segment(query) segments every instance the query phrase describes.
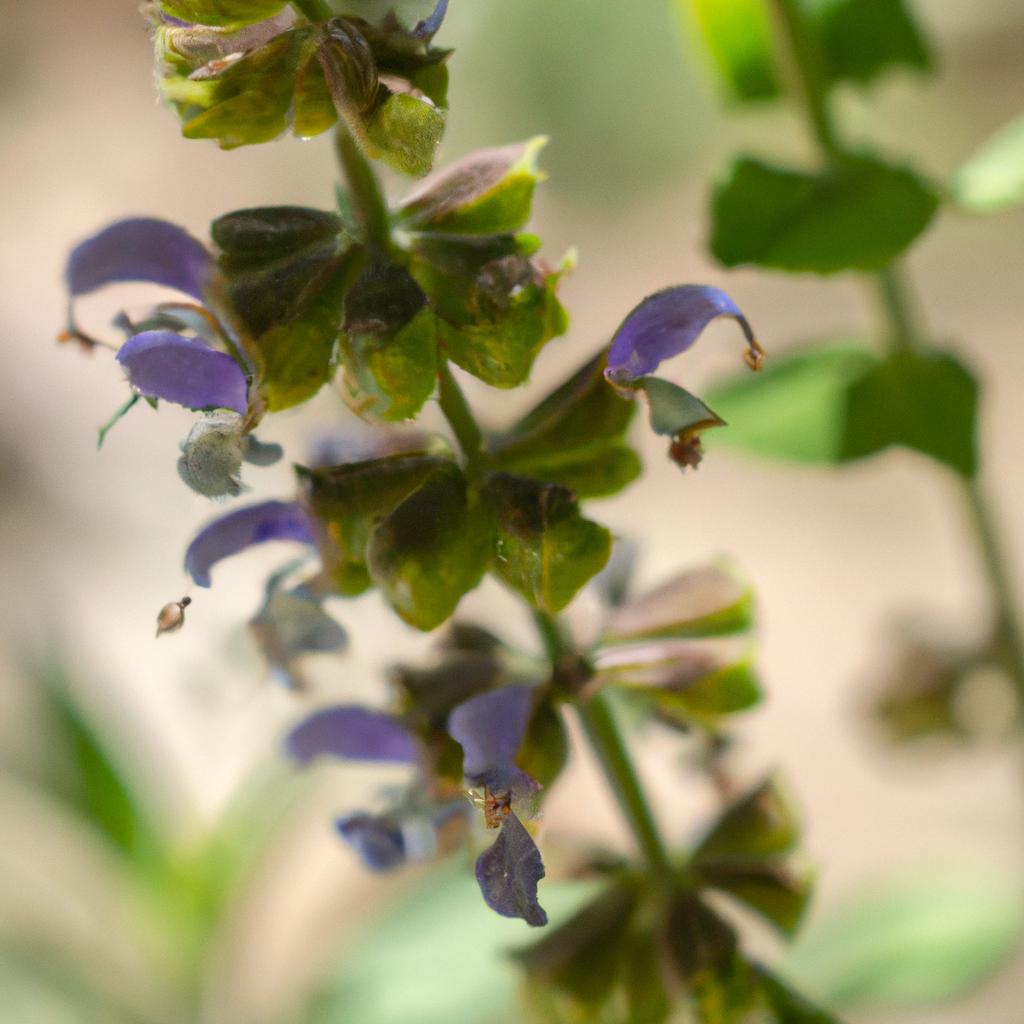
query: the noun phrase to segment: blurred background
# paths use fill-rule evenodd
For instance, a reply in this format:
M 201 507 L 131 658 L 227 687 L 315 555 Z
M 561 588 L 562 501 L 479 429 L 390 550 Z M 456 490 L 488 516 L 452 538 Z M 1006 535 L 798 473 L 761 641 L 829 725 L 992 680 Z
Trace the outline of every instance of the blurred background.
M 123 214 L 163 215 L 202 236 L 215 215 L 254 204 L 331 205 L 334 173 L 329 137 L 230 151 L 181 139 L 176 119 L 157 103 L 147 28 L 133 0 L 6 3 L 0 43 L 0 187 L 4 200 L 0 277 L 6 365 L 1 379 L 0 667 L 0 1021 L 7 1024 L 101 1021 L 332 1022 L 510 1020 L 515 978 L 499 951 L 528 939 L 521 925 L 492 918 L 474 893 L 467 862 L 384 879 L 367 876 L 331 833 L 331 814 L 362 805 L 392 779 L 346 765 L 295 777 L 278 753 L 280 736 L 313 702 L 383 698 L 382 668 L 426 647 L 372 595 L 333 607 L 354 641 L 345 659 L 313 666 L 313 693 L 300 699 L 275 688 L 244 628 L 279 552 L 258 552 L 219 568 L 216 589 L 195 594 L 184 632 L 154 641 L 155 612 L 185 591 L 182 553 L 195 528 L 216 510 L 180 484 L 174 460 L 192 417 L 174 408 L 135 411 L 96 452 L 96 430 L 124 399 L 124 381 L 103 350 L 88 356 L 53 342 L 64 320 L 63 260 L 71 244 Z M 963 1023 L 1018 1020 L 1024 959 L 1016 950 L 1024 859 L 1024 782 L 1020 754 L 1011 746 L 886 748 L 867 722 L 866 707 L 901 618 L 925 619 L 942 635 L 969 639 L 984 632 L 988 610 L 978 561 L 953 482 L 919 456 L 897 451 L 835 473 L 751 461 L 714 446 L 697 474 L 680 478 L 658 439 L 639 431 L 648 475 L 624 496 L 595 504 L 594 516 L 641 543 L 639 582 L 651 583 L 682 566 L 728 552 L 756 584 L 768 701 L 741 721 L 738 773 L 751 781 L 768 766 L 782 769 L 803 810 L 820 883 L 808 935 L 841 917 L 918 901 L 930 909 L 880 949 L 845 953 L 869 992 L 847 1014 L 852 1022 Z M 539 358 L 530 390 L 508 394 L 466 385 L 497 426 L 513 417 L 606 339 L 642 296 L 671 282 L 698 281 L 726 286 L 755 324 L 769 355 L 802 340 L 872 327 L 856 281 L 721 271 L 705 253 L 709 186 L 739 147 L 784 157 L 810 151 L 795 114 L 723 112 L 698 49 L 670 0 L 454 0 L 438 43 L 456 47 L 443 163 L 479 146 L 550 134 L 535 222 L 551 261 L 575 244 L 580 264 L 563 288 L 573 327 Z M 1020 287 L 1024 214 L 981 220 L 944 213 L 910 261 L 935 333 L 955 341 L 986 382 L 982 429 L 986 479 L 1020 580 L 1024 574 Z M 841 100 L 849 134 L 910 158 L 941 182 L 989 134 L 1020 111 L 1024 10 L 1017 0 L 914 4 L 940 59 L 934 78 L 898 74 Z M 628 842 L 595 766 L 575 750 L 570 770 L 545 804 L 545 843 Z M 680 755 L 668 737 L 652 737 L 640 765 L 674 842 L 696 829 L 712 798 L 673 767 Z M 322 430 L 352 423 L 339 397 L 328 394 L 272 420 L 261 434 L 300 458 Z M 736 367 L 729 325 L 714 327 L 679 372 L 695 392 Z M 520 614 L 496 586 L 484 585 L 462 607 L 486 623 Z M 916 979 L 886 988 L 887 969 L 951 935 Z M 82 303 L 83 320 L 100 325 L 136 294 L 129 287 Z M 257 498 L 288 493 L 288 465 L 249 473 Z M 423 935 L 445 935 L 427 962 Z M 552 904 L 575 898 L 552 884 Z M 528 622 L 510 627 L 529 643 Z

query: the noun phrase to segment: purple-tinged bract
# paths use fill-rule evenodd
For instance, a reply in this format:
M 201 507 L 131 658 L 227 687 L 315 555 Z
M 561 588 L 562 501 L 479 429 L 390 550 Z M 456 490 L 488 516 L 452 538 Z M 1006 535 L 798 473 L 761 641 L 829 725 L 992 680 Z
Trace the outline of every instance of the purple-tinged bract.
M 750 324 L 730 297 L 723 291 L 712 286 L 684 285 L 663 290 L 647 297 L 629 313 L 616 332 L 611 344 L 605 374 L 615 384 L 627 384 L 654 371 L 662 362 L 687 350 L 713 320 L 724 315 L 738 321 L 753 354 L 760 352 Z
M 86 294 L 108 284 L 119 282 L 149 282 L 170 287 L 201 300 L 205 284 L 212 268 L 211 256 L 204 246 L 184 230 L 171 223 L 156 218 L 132 218 L 116 222 L 76 246 L 71 252 L 66 269 L 66 281 L 72 296 Z
M 304 509 L 295 502 L 268 501 L 238 509 L 210 522 L 197 534 L 186 551 L 185 568 L 197 585 L 204 587 L 211 586 L 210 570 L 214 564 L 251 546 L 272 540 L 290 540 L 313 545 L 315 541 L 313 524 Z
M 396 718 L 388 714 L 357 706 L 345 705 L 326 708 L 316 712 L 297 726 L 287 737 L 286 746 L 289 755 L 303 766 L 323 755 L 354 760 L 405 763 L 417 763 L 418 751 L 415 739 Z
M 244 414 L 248 406 L 248 385 L 245 374 L 231 357 L 191 338 L 168 331 L 146 331 L 131 338 L 118 350 L 117 360 L 125 370 L 133 388 L 144 396 L 161 399 L 193 409 L 225 408 Z
M 530 834 L 513 812 L 504 818 L 498 839 L 478 857 L 476 864 L 476 876 L 485 901 L 490 908 L 502 916 L 521 918 L 534 927 L 547 924 L 548 916 L 538 902 L 537 893 L 538 882 L 546 875 L 541 856 Z

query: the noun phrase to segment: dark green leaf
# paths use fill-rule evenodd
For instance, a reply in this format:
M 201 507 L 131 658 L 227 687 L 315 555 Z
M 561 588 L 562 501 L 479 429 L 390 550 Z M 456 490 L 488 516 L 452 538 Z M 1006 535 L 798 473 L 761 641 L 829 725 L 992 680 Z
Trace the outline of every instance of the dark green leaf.
M 869 157 L 857 157 L 815 174 L 775 167 L 747 157 L 734 164 L 727 179 L 716 191 L 713 203 L 712 253 L 726 266 L 753 264 L 776 269 L 826 274 L 846 270 L 877 270 L 886 265 L 926 229 L 935 212 L 938 200 L 932 188 L 909 170 L 891 167 Z
M 697 876 L 701 885 L 727 893 L 759 914 L 789 936 L 794 934 L 801 921 L 810 899 L 812 889 L 811 878 L 806 872 L 798 872 L 784 863 L 729 863 L 720 862 L 706 864 L 697 868 Z
M 975 988 L 1007 961 L 1021 940 L 1022 904 L 1019 883 L 999 872 L 970 865 L 954 868 L 919 865 L 912 874 L 875 880 L 858 896 L 808 925 L 785 958 L 783 975 L 825 1003 L 842 1008 L 906 1008 L 945 1003 Z
M 734 929 L 699 899 L 691 895 L 678 895 L 668 911 L 666 936 L 668 948 L 674 965 L 685 983 L 690 983 L 702 976 L 713 975 L 727 968 L 736 953 L 737 937 Z
M 160 8 L 168 14 L 183 21 L 211 26 L 229 26 L 250 24 L 272 16 L 286 6 L 285 0 L 160 0 Z
M 616 885 L 603 893 L 559 927 L 548 932 L 543 939 L 531 946 L 517 951 L 514 955 L 533 979 L 555 987 L 590 1005 L 600 1004 L 608 995 L 617 981 L 630 922 L 636 905 L 635 893 L 626 886 Z
M 880 363 L 878 358 L 865 348 L 852 345 L 818 345 L 766 360 L 764 371 L 756 375 L 742 374 L 711 390 L 707 398 L 727 422 L 729 428 L 715 434 L 715 439 L 762 455 L 802 462 L 831 464 L 840 461 L 845 427 L 846 396 L 850 385 Z
M 786 985 L 777 977 L 762 968 L 756 968 L 764 1000 L 774 1015 L 770 1024 L 840 1024 L 838 1018 L 813 1005 Z
M 334 244 L 342 228 L 341 220 L 333 213 L 310 208 L 291 206 L 279 206 L 239 210 L 220 217 L 211 224 L 211 237 L 222 253 L 221 266 L 233 272 L 246 267 L 258 267 L 282 258 L 310 252 L 317 253 L 324 246 Z
M 871 82 L 889 67 L 900 66 L 922 71 L 930 70 L 932 61 L 924 40 L 903 0 L 810 0 L 808 7 L 811 23 L 818 30 L 824 50 L 827 74 L 835 81 L 849 80 L 861 83 Z
M 652 931 L 636 929 L 629 937 L 621 958 L 621 968 L 622 982 L 625 993 L 629 1024 L 661 1024 L 669 1018 L 672 1008 L 672 1001 L 667 990 L 663 969 L 659 935 Z
M 684 15 L 690 10 L 726 88 L 735 98 L 743 101 L 772 99 L 779 95 L 772 21 L 765 0 L 676 0 Z
M 430 630 L 443 623 L 454 611 L 461 597 L 479 583 L 485 571 L 493 542 L 488 518 L 467 491 L 465 479 L 452 467 L 432 476 L 391 512 L 374 531 L 367 550 L 367 561 L 371 576 L 399 615 L 408 623 L 422 630 Z
M 507 432 L 492 440 L 490 448 L 496 464 L 503 471 L 565 486 L 583 498 L 615 493 L 638 476 L 642 468 L 638 457 L 621 441 L 635 412 L 635 403 L 621 396 L 604 378 L 605 354 L 601 353 L 545 398 Z
M 984 213 L 993 212 L 1024 202 L 1024 118 L 1019 118 L 1005 126 L 983 144 L 979 150 L 958 170 L 953 182 L 953 196 L 960 205 L 973 211 Z
M 359 593 L 370 585 L 366 562 L 368 544 L 375 525 L 434 474 L 448 471 L 453 463 L 445 457 L 420 452 L 406 453 L 319 469 L 296 468 L 311 512 L 325 525 L 322 558 L 325 570 L 341 594 Z
M 342 341 L 343 360 L 348 403 L 362 416 L 394 421 L 413 418 L 433 392 L 437 376 L 436 318 L 431 311 L 424 309 L 394 334 L 384 336 L 367 334 L 345 336 Z
M 754 790 L 740 798 L 726 809 L 693 853 L 693 860 L 698 866 L 723 861 L 748 862 L 760 858 L 777 856 L 790 852 L 798 842 L 799 830 L 797 817 L 789 802 L 774 779 L 768 779 Z
M 566 488 L 503 474 L 492 474 L 487 483 L 485 495 L 498 529 L 491 569 L 507 584 L 520 593 L 536 608 L 553 613 L 563 609 L 587 581 L 604 567 L 610 554 L 611 538 L 607 529 L 583 518 L 571 493 Z
M 529 218 L 534 189 L 541 176 L 537 169 L 537 155 L 547 141 L 545 137 L 536 137 L 525 143 L 472 153 L 429 181 L 407 198 L 398 211 L 399 220 L 410 229 L 460 235 L 465 234 L 495 235 L 514 232 L 524 227 Z
M 910 447 L 943 462 L 962 475 L 970 477 L 976 470 L 976 422 L 979 386 L 971 373 L 949 353 L 900 351 L 853 383 L 848 392 L 845 430 L 841 451 L 842 459 L 861 458 L 894 445 Z
M 392 672 L 392 678 L 404 694 L 403 711 L 410 724 L 443 731 L 454 708 L 483 692 L 502 684 L 504 669 L 501 660 L 492 653 L 475 651 L 449 651 L 436 666 L 426 668 L 402 664 Z

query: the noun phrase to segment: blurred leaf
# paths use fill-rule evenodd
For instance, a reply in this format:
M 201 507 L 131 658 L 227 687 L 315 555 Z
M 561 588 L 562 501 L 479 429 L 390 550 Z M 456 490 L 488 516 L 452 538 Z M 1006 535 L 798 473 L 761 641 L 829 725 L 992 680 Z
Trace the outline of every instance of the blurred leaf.
M 542 699 L 533 712 L 516 758 L 516 765 L 544 787 L 549 788 L 557 779 L 566 765 L 569 755 L 569 740 L 561 713 L 550 699 Z
M 663 956 L 659 941 L 660 936 L 648 930 L 636 930 L 629 938 L 621 958 L 621 971 L 625 993 L 629 1024 L 661 1024 L 669 1018 L 672 1010 L 672 998 L 667 990 L 663 967 Z
M 1002 128 L 982 145 L 957 172 L 952 183 L 953 198 L 962 206 L 972 211 L 984 213 L 994 212 L 1024 202 L 1024 118 L 1018 118 Z
M 629 926 L 636 904 L 636 895 L 632 888 L 618 884 L 603 892 L 556 929 L 548 929 L 543 938 L 533 945 L 517 950 L 514 955 L 533 981 L 555 987 L 592 1007 L 605 1000 L 617 982 L 622 963 Z
M 287 5 L 283 0 L 160 0 L 160 8 L 168 14 L 183 21 L 212 26 L 220 26 L 250 24 L 273 15 Z
M 802 462 L 831 464 L 840 461 L 843 443 L 847 392 L 851 385 L 880 362 L 868 349 L 851 344 L 818 345 L 767 359 L 763 372 L 755 376 L 744 373 L 709 391 L 708 400 L 727 422 L 728 429 L 716 433 L 715 439 L 750 451 L 756 454 Z
M 635 413 L 635 403 L 621 396 L 604 378 L 605 354 L 601 353 L 582 367 L 506 432 L 492 440 L 490 447 L 496 467 L 506 472 L 567 487 L 581 497 L 601 496 L 615 493 L 638 476 L 642 467 L 637 455 L 621 441 Z
M 808 872 L 798 872 L 783 863 L 709 863 L 698 868 L 697 872 L 701 885 L 726 893 L 753 910 L 775 926 L 786 936 L 792 936 L 800 924 L 812 894 L 812 881 Z
M 367 561 L 371 576 L 395 610 L 405 621 L 421 630 L 432 630 L 450 617 L 463 595 L 478 584 L 485 572 L 492 541 L 490 523 L 474 497 L 468 494 L 465 480 L 453 464 L 429 478 L 383 519 L 373 532 L 367 550 Z
M 694 895 L 682 894 L 675 897 L 668 911 L 666 938 L 671 959 L 682 980 L 688 984 L 701 977 L 713 976 L 725 970 L 736 954 L 738 940 L 734 929 Z
M 692 859 L 696 865 L 724 860 L 743 862 L 787 853 L 793 849 L 799 837 L 799 826 L 795 812 L 776 780 L 769 778 L 729 806 L 696 848 Z
M 491 568 L 506 584 L 521 594 L 536 608 L 552 613 L 562 610 L 588 580 L 602 569 L 610 556 L 611 538 L 607 529 L 582 517 L 571 492 L 557 484 L 546 484 L 500 473 L 489 476 L 485 490 L 486 500 L 497 526 L 497 535 Z
M 945 1003 L 977 986 L 1002 964 L 1021 940 L 1023 905 L 1019 885 L 997 872 L 920 866 L 912 875 L 879 879 L 859 895 L 806 927 L 786 955 L 781 973 L 828 1004 L 844 1009 L 918 1006 Z
M 641 641 L 659 639 L 682 639 L 722 635 L 746 630 L 753 624 L 754 596 L 750 585 L 727 567 L 714 564 L 681 572 L 658 588 L 647 591 L 618 608 L 610 616 L 601 640 L 602 646 L 637 643 Z
M 979 384 L 971 374 L 951 353 L 900 351 L 853 383 L 849 390 L 845 431 L 841 453 L 842 459 L 852 459 L 870 455 L 892 445 L 901 445 L 915 449 L 944 463 L 963 476 L 972 476 L 976 470 L 976 422 Z
M 714 61 L 723 83 L 734 98 L 745 101 L 772 99 L 779 95 L 772 21 L 765 0 L 675 0 L 683 13 L 692 12 L 693 18 Z
M 747 710 L 761 701 L 762 691 L 756 672 L 749 660 L 744 659 L 695 676 L 668 683 L 661 681 L 654 687 L 645 688 L 642 682 L 634 683 L 638 690 L 652 698 L 657 711 L 663 719 L 688 727 L 695 723 L 709 729 L 715 729 L 721 716 Z
M 342 345 L 347 401 L 361 415 L 391 421 L 413 418 L 434 391 L 437 374 L 437 342 L 436 319 L 431 310 L 423 309 L 395 333 L 382 335 L 366 334 L 344 336 Z
M 849 80 L 865 84 L 872 81 L 888 68 L 898 66 L 924 71 L 931 70 L 932 60 L 923 37 L 904 0 L 809 0 L 808 5 L 810 16 L 820 35 L 825 54 L 827 72 L 833 81 Z
M 507 955 L 509 947 L 523 942 L 523 923 L 496 916 L 483 905 L 477 885 L 459 857 L 425 875 L 385 912 L 339 960 L 337 973 L 324 989 L 305 1020 L 310 1024 L 334 1024 L 341 1019 L 367 1024 L 477 1024 L 519 1024 L 524 1016 L 516 994 L 520 984 L 520 971 Z M 587 883 L 553 882 L 545 886 L 545 901 L 554 927 L 593 895 L 595 887 Z
M 876 270 L 882 268 L 926 230 L 939 203 L 932 189 L 911 171 L 889 166 L 867 156 L 851 157 L 827 170 L 811 173 L 778 168 L 750 158 L 741 158 L 731 168 L 728 179 L 716 189 L 713 201 L 712 253 L 726 266 L 752 264 L 781 270 L 827 274 L 845 270 Z
M 511 233 L 522 229 L 529 219 L 534 189 L 541 176 L 537 169 L 537 155 L 548 139 L 539 135 L 525 143 L 474 152 L 430 180 L 406 199 L 398 211 L 399 222 L 410 229 L 452 234 L 473 234 L 490 235 Z

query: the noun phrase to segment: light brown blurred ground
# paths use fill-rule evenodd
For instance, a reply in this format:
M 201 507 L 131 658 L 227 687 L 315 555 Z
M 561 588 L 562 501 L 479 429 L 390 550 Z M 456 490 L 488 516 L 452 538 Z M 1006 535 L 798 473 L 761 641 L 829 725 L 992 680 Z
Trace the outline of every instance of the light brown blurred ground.
M 2 481 L 0 631 L 9 662 L 30 640 L 60 635 L 104 712 L 127 719 L 139 756 L 158 784 L 168 769 L 152 751 L 165 748 L 201 808 L 215 810 L 252 757 L 271 744 L 297 707 L 267 684 L 236 628 L 254 609 L 268 558 L 222 567 L 214 592 L 197 594 L 183 635 L 153 643 L 154 612 L 182 590 L 181 554 L 194 528 L 212 510 L 179 483 L 173 466 L 186 413 L 136 411 L 96 454 L 95 429 L 123 399 L 124 383 L 103 352 L 87 357 L 52 344 L 63 312 L 61 262 L 70 243 L 126 212 L 163 214 L 201 233 L 208 219 L 231 208 L 290 202 L 330 205 L 333 171 L 327 143 L 291 141 L 227 154 L 180 138 L 175 120 L 156 102 L 146 32 L 131 0 L 95 0 L 74 4 L 6 3 L 0 47 L 0 193 L 3 205 L 0 271 Z M 650 439 L 643 441 L 650 473 L 639 487 L 595 510 L 607 523 L 643 541 L 642 577 L 651 582 L 678 565 L 728 551 L 751 574 L 760 596 L 769 702 L 743 724 L 742 768 L 752 776 L 763 765 L 782 766 L 805 809 L 823 906 L 884 869 L 949 859 L 1016 871 L 1021 867 L 1024 799 L 1019 758 L 997 751 L 936 757 L 881 752 L 857 717 L 863 678 L 880 659 L 891 615 L 916 609 L 940 616 L 957 633 L 978 629 L 986 610 L 977 561 L 952 482 L 911 455 L 894 454 L 835 475 L 768 466 L 720 454 L 683 480 Z M 505 141 L 508 127 L 552 130 L 556 172 L 538 206 L 537 226 L 554 258 L 571 242 L 580 248 L 580 268 L 564 289 L 574 330 L 540 359 L 534 377 L 552 380 L 602 339 L 641 295 L 678 280 L 726 281 L 771 351 L 803 337 L 867 323 L 855 283 L 723 273 L 702 254 L 707 180 L 744 138 L 766 151 L 799 149 L 798 128 L 786 118 L 717 122 L 712 97 L 692 90 L 646 97 L 663 108 L 664 131 L 680 132 L 682 169 L 662 168 L 638 189 L 613 178 L 615 134 L 573 146 L 571 123 L 544 124 L 542 106 L 528 106 L 530 80 L 553 74 L 523 65 L 514 84 L 490 81 L 491 69 L 507 67 L 517 0 L 455 0 L 442 41 L 477 52 L 453 63 L 452 125 L 444 152 L 450 158 L 477 144 Z M 932 324 L 958 342 L 987 379 L 983 429 L 987 480 L 1020 578 L 1024 578 L 1021 301 L 1023 217 L 1018 213 L 993 222 L 945 216 L 912 260 Z M 945 55 L 943 75 L 931 84 L 902 79 L 846 106 L 856 131 L 922 157 L 926 169 L 943 176 L 996 126 L 1020 110 L 1024 10 L 1010 0 L 958 5 L 933 0 L 918 5 Z M 296 847 L 295 890 L 275 894 L 276 922 L 251 948 L 240 983 L 251 1006 L 273 997 L 301 956 L 302 914 L 331 891 L 330 906 L 361 907 L 373 890 L 327 833 L 327 814 Z M 372 664 L 421 645 L 368 598 L 341 610 L 357 648 L 337 676 L 320 677 L 321 694 L 378 694 Z M 550 833 L 617 835 L 619 823 L 591 765 L 582 763 L 553 795 L 546 814 Z M 961 1006 L 901 1016 L 909 1024 L 1015 1021 L 1024 972 L 1016 970 Z M 703 796 L 680 787 L 659 744 L 643 761 L 659 805 L 678 836 L 697 821 Z M 311 408 L 283 416 L 267 433 L 301 448 L 312 424 L 345 420 L 341 403 L 326 395 Z M 563 86 L 586 111 L 588 51 L 555 32 L 544 59 L 558 52 Z M 727 328 L 717 329 L 689 362 L 695 386 L 727 365 Z M 26 744 L 14 687 L 1 682 L 0 740 Z M 499 421 L 527 400 L 469 388 Z M 645 51 L 623 52 L 611 34 L 603 43 L 633 77 L 645 75 Z M 288 487 L 286 469 L 251 474 L 260 496 Z M 486 611 L 507 606 L 495 588 L 466 602 Z M 32 858 L 14 840 L 5 854 L 26 869 Z M 32 836 L 35 823 L 15 820 L 12 835 Z M 495 105 L 505 89 L 517 108 L 508 115 Z

